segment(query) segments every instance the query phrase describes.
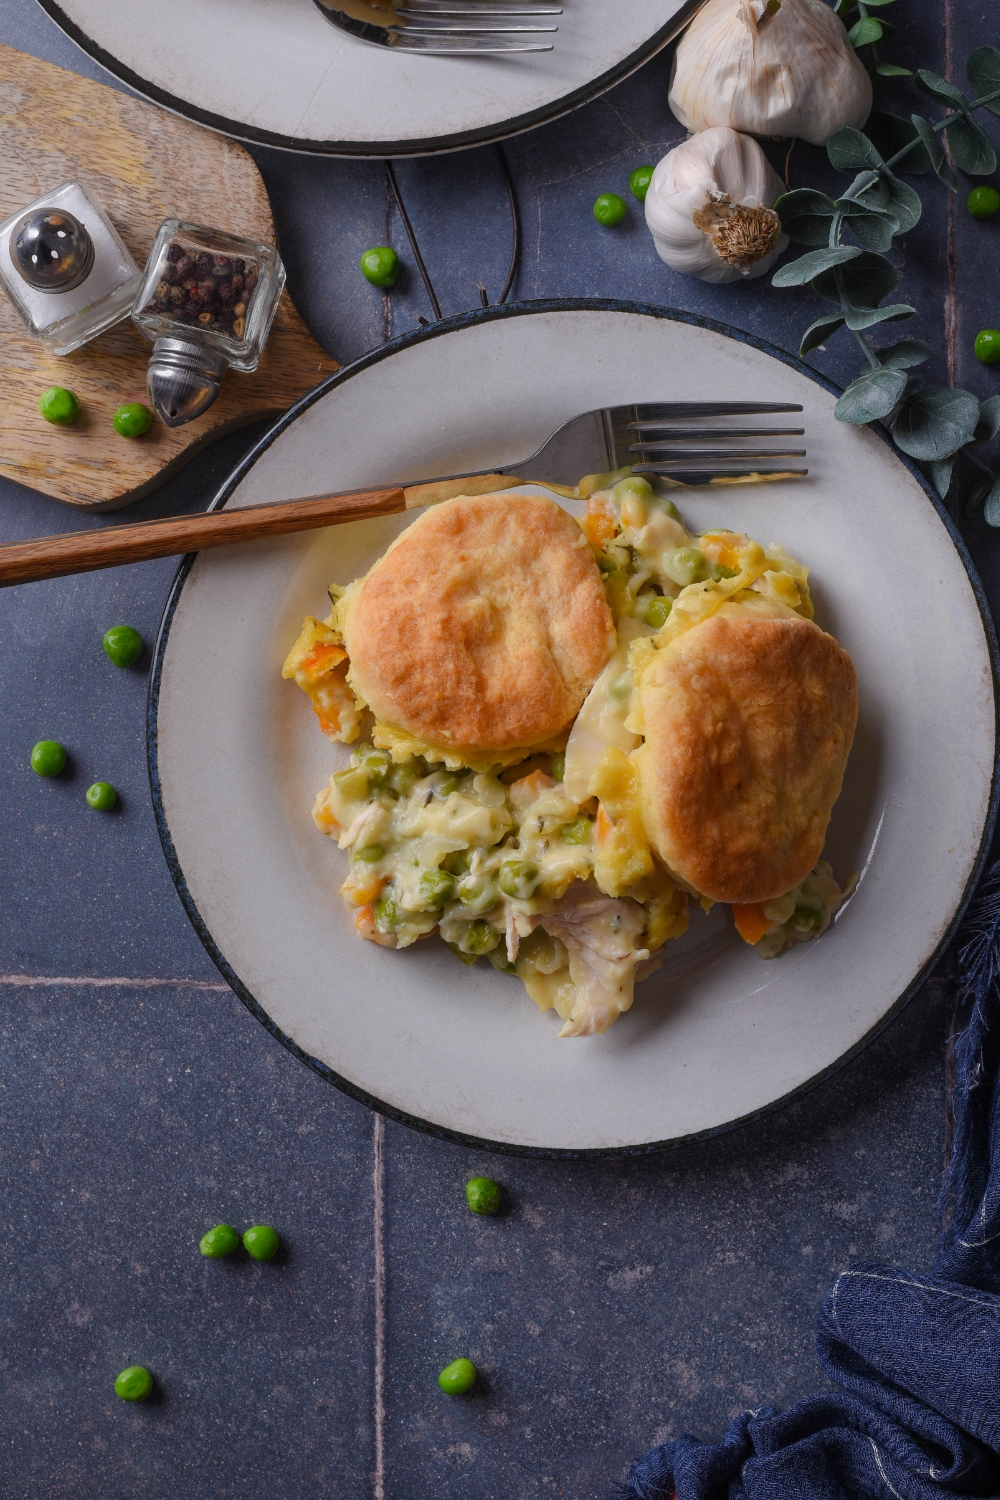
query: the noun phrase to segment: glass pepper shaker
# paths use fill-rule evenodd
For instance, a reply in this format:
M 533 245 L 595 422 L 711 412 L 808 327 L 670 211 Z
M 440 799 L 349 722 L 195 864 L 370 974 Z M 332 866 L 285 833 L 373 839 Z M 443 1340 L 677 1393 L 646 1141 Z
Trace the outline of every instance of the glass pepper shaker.
M 275 247 L 222 232 L 209 227 L 168 219 L 159 228 L 132 309 L 133 320 L 153 345 L 147 372 L 147 388 L 151 405 L 168 427 L 180 426 L 203 413 L 216 398 L 228 367 L 247 373 L 256 369 L 285 283 L 285 270 Z
M 56 355 L 69 354 L 128 315 L 142 275 L 111 223 L 80 183 L 67 181 L 0 223 L 0 283 L 31 333 Z

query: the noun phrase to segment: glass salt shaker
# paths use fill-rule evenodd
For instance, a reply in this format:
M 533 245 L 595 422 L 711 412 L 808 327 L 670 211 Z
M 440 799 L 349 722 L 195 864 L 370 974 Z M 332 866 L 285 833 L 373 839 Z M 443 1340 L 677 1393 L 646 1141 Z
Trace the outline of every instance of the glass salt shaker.
M 142 275 L 111 223 L 80 183 L 67 181 L 0 223 L 0 283 L 29 331 L 57 356 L 69 354 L 128 315 Z
M 132 309 L 133 320 L 153 345 L 147 372 L 147 389 L 152 407 L 169 428 L 194 420 L 215 401 L 227 368 L 249 373 L 256 369 L 286 280 L 282 261 L 273 246 L 241 238 L 204 226 L 168 219 L 159 228 Z

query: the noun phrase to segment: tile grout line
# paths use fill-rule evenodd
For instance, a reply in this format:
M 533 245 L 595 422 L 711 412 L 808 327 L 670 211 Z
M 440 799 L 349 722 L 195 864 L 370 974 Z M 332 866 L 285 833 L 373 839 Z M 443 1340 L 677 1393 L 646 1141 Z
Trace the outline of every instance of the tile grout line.
M 213 992 L 229 992 L 230 986 L 224 983 L 200 981 L 182 978 L 152 978 L 61 976 L 36 976 L 16 974 L 0 975 L 0 986 L 19 987 L 125 987 L 143 989 L 163 987 L 176 987 Z
M 374 1464 L 373 1487 L 374 1500 L 385 1500 L 384 1427 L 385 1303 L 384 1208 L 384 1175 L 383 1160 L 384 1120 L 381 1114 L 375 1113 L 373 1117 L 373 1245 L 374 1271 L 374 1367 L 373 1390 L 374 1420 Z

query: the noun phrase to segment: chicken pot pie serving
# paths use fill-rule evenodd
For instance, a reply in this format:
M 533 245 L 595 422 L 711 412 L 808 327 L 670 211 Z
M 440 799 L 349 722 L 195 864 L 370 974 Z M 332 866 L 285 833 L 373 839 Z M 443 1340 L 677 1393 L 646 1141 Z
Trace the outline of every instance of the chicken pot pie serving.
M 765 958 L 821 935 L 849 893 L 820 856 L 858 719 L 856 677 L 848 654 L 813 622 L 806 569 L 782 550 L 730 531 L 688 532 L 672 503 L 637 477 L 600 476 L 580 484 L 589 501 L 582 526 L 551 500 L 506 493 L 449 500 L 422 514 L 362 579 L 330 590 L 334 608 L 326 622 L 308 617 L 283 669 L 309 696 L 325 735 L 359 747 L 318 796 L 312 816 L 350 857 L 342 894 L 361 937 L 398 950 L 436 932 L 464 963 L 486 960 L 520 979 L 541 1009 L 555 1009 L 565 1037 L 601 1033 L 632 1003 L 634 983 L 656 968 L 664 944 L 686 932 L 690 904 L 729 903 L 739 934 Z

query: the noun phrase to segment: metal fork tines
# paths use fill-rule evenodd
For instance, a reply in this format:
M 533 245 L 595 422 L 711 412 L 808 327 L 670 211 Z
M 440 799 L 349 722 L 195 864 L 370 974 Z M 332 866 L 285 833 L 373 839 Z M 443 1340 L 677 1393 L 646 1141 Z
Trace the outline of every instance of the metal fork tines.
M 546 39 L 558 30 L 558 26 L 529 24 L 541 18 L 562 15 L 562 8 L 543 4 L 507 3 L 503 0 L 417 0 L 416 4 L 385 11 L 385 24 L 363 21 L 337 8 L 336 0 L 315 0 L 331 23 L 363 40 L 380 45 L 433 54 L 552 51 L 553 43 Z
M 641 461 L 633 464 L 634 473 L 659 475 L 689 483 L 702 484 L 718 480 L 759 477 L 802 477 L 809 471 L 788 466 L 790 460 L 806 457 L 806 449 L 792 447 L 788 442 L 758 446 L 758 441 L 804 436 L 802 427 L 689 426 L 692 417 L 712 418 L 800 411 L 802 406 L 779 403 L 708 403 L 695 407 L 688 404 L 665 404 L 637 409 L 633 420 L 624 425 L 627 436 L 640 438 L 628 444 L 628 453 Z M 681 418 L 686 425 L 676 425 Z

